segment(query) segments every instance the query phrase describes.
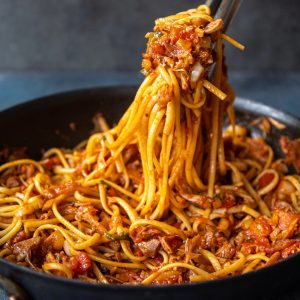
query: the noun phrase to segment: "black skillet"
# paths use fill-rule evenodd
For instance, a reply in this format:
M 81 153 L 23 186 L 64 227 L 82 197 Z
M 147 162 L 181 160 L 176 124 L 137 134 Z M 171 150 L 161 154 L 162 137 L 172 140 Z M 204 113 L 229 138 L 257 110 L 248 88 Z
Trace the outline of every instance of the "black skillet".
M 99 285 L 73 280 L 69 280 L 36 272 L 0 259 L 0 284 L 12 299 L 59 300 L 97 299 L 102 300 L 109 299 L 113 300 L 136 299 L 142 300 L 185 299 L 209 300 L 214 299 L 269 299 L 294 288 L 300 292 L 300 287 L 297 288 L 300 259 L 300 253 L 272 266 L 240 276 L 195 284 L 168 286 L 143 286 Z M 12 147 L 27 146 L 31 157 L 39 158 L 42 149 L 46 149 L 54 146 L 63 147 L 71 147 L 86 138 L 93 129 L 92 117 L 98 112 L 103 112 L 108 121 L 112 124 L 117 121 L 133 98 L 136 88 L 126 86 L 88 89 L 49 96 L 22 104 L 0 112 L 0 144 Z M 237 99 L 235 106 L 238 121 L 248 126 L 250 122 L 259 117 L 270 116 L 287 125 L 286 129 L 279 131 L 273 129 L 267 140 L 279 155 L 278 139 L 280 135 L 285 134 L 293 138 L 300 136 L 300 121 L 292 116 L 261 104 L 244 99 Z M 249 126 L 253 135 L 261 134 L 257 128 Z M 71 123 L 75 123 L 76 131 L 73 127 Z

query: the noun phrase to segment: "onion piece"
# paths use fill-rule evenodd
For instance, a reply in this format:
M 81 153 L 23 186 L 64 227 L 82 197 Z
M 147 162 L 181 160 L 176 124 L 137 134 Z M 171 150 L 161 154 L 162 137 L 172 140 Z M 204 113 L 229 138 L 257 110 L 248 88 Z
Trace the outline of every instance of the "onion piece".
M 69 243 L 65 240 L 63 244 L 63 247 L 64 251 L 67 256 L 72 256 Z
M 204 70 L 203 66 L 198 62 L 196 62 L 196 63 L 193 67 L 191 73 L 191 82 L 193 83 L 197 82 Z

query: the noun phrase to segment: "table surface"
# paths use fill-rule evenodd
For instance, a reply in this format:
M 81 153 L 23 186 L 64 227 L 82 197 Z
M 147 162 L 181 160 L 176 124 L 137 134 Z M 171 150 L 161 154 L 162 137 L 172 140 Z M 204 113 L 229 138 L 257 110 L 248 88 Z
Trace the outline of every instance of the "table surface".
M 17 104 L 36 98 L 65 91 L 84 88 L 106 86 L 129 85 L 134 85 L 140 83 L 144 77 L 136 72 L 89 72 L 85 71 L 67 72 L 52 72 L 32 71 L 30 72 L 4 72 L 0 73 L 0 111 Z M 300 117 L 300 72 L 253 72 L 249 73 L 239 72 L 231 72 L 230 81 L 238 96 L 248 98 L 274 107 Z M 293 300 L 300 299 L 300 291 L 298 286 L 296 289 L 283 296 L 273 300 Z M 0 300 L 5 300 L 3 294 L 0 289 Z

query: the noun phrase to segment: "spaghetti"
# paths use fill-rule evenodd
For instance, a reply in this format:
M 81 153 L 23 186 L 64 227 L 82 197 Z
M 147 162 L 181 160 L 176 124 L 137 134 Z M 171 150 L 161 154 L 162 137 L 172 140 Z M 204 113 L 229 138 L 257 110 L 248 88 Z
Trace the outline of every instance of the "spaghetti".
M 213 20 L 208 6 L 203 6 L 157 20 L 153 32 L 147 34 L 148 41 L 147 50 L 143 57 L 142 71 L 146 76 L 130 106 L 115 127 L 110 128 L 102 116 L 98 119 L 101 130 L 72 150 L 53 148 L 46 152 L 40 161 L 24 159 L 10 161 L 0 166 L 0 256 L 16 263 L 50 274 L 106 284 L 113 283 L 168 284 L 200 281 L 245 273 L 268 265 L 299 251 L 300 183 L 298 175 L 286 175 L 287 167 L 284 161 L 275 161 L 272 149 L 260 138 L 248 138 L 246 129 L 236 125 L 233 108 L 234 92 L 228 84 L 223 52 L 223 39 L 242 50 L 243 46 L 222 32 L 222 20 Z M 226 112 L 231 126 L 222 134 L 223 116 Z M 291 142 L 283 140 L 287 153 L 292 151 Z M 214 71 L 210 81 L 208 74 L 214 63 Z

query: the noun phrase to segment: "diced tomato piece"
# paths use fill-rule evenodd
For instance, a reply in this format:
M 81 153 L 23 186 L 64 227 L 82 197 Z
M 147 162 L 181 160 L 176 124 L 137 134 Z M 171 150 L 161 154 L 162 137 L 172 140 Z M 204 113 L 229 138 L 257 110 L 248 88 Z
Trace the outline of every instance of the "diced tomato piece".
M 222 206 L 226 208 L 230 208 L 236 205 L 236 201 L 234 197 L 230 195 L 231 196 L 225 196 L 223 200 L 222 201 Z
M 74 274 L 85 274 L 90 268 L 92 264 L 91 260 L 87 254 L 85 253 L 81 253 L 77 255 L 70 258 L 70 267 Z

